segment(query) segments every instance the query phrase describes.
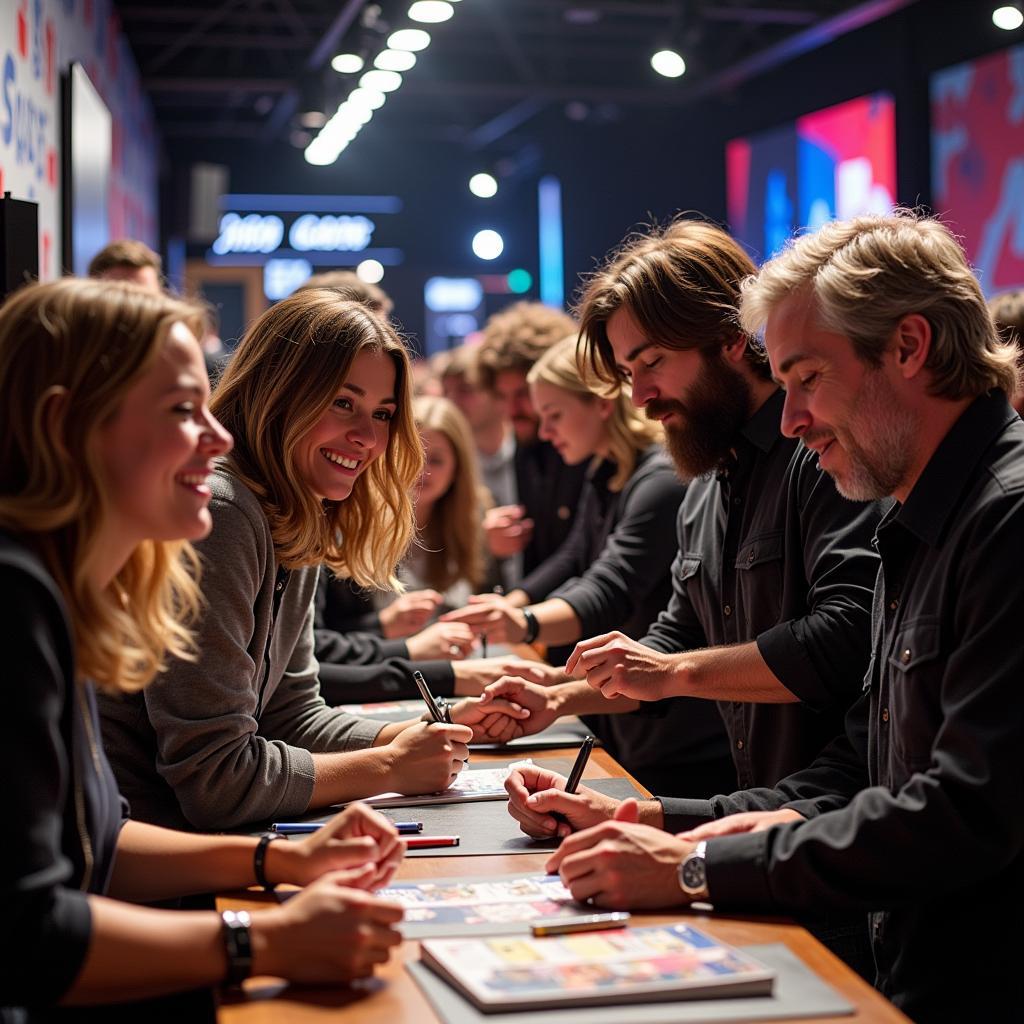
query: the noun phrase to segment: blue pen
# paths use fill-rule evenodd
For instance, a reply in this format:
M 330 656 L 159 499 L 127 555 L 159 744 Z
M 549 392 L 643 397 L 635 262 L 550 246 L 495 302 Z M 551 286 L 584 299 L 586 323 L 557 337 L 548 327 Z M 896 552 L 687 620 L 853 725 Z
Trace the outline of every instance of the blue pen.
M 307 834 L 318 830 L 326 823 L 322 822 L 305 822 L 293 823 L 287 822 L 285 823 L 275 823 L 270 826 L 270 830 L 278 834 L 286 835 L 293 834 Z M 400 835 L 415 834 L 422 832 L 423 826 L 422 822 L 399 822 L 394 824 Z

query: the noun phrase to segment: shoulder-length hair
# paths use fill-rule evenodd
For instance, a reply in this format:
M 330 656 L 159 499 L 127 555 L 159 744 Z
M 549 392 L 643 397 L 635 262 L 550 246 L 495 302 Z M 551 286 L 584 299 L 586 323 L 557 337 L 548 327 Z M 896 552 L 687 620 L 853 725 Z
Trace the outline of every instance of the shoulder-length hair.
M 337 576 L 349 577 L 366 587 L 395 588 L 394 570 L 409 545 L 414 526 L 409 491 L 422 469 L 422 451 L 412 418 L 409 361 L 405 347 L 391 325 L 359 302 L 351 301 L 332 289 L 305 289 L 274 305 L 249 327 L 228 364 L 211 400 L 211 410 L 236 439 L 228 463 L 239 478 L 256 494 L 269 521 L 278 561 L 288 569 L 325 563 Z M 299 477 L 294 463 L 297 445 L 331 404 L 347 377 L 354 358 L 362 352 L 385 352 L 395 363 L 397 404 L 385 451 L 357 478 L 350 496 L 343 501 L 321 501 Z
M 532 367 L 527 378 L 529 383 L 543 382 L 571 393 L 581 400 L 590 403 L 602 397 L 611 403 L 611 412 L 606 422 L 609 437 L 608 456 L 616 465 L 616 470 L 608 484 L 610 491 L 620 492 L 632 475 L 636 465 L 637 455 L 654 443 L 663 441 L 663 431 L 659 424 L 646 418 L 633 406 L 628 386 L 623 385 L 609 395 L 607 384 L 598 379 L 577 356 L 577 335 L 571 335 L 553 346 Z
M 96 538 L 111 511 L 98 446 L 99 429 L 115 416 L 127 392 L 158 356 L 172 324 L 183 321 L 197 336 L 203 332 L 204 314 L 193 305 L 117 282 L 70 279 L 30 286 L 14 294 L 0 309 L 0 391 L 4 395 L 0 417 L 0 525 L 21 537 L 41 558 L 62 593 L 70 615 L 79 673 L 107 691 L 137 691 L 163 669 L 168 659 L 194 656 L 189 626 L 200 608 L 196 556 L 188 542 L 143 541 L 110 583 L 102 589 L 92 582 Z
M 489 500 L 481 481 L 473 435 L 465 417 L 453 403 L 442 397 L 425 397 L 415 399 L 414 412 L 419 431 L 432 430 L 444 436 L 452 446 L 455 458 L 454 479 L 444 495 L 437 499 L 428 521 L 421 531 L 421 539 L 426 555 L 425 582 L 442 592 L 460 579 L 468 580 L 475 589 L 483 583 L 485 574 L 482 521 L 484 509 Z

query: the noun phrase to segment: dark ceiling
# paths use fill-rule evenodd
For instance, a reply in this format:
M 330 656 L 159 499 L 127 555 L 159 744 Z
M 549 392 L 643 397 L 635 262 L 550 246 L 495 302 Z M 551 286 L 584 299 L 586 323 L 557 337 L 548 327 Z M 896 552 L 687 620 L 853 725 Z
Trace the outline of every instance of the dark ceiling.
M 752 76 L 910 4 L 912 0 L 498 0 L 460 0 L 451 21 L 428 27 L 434 39 L 368 130 L 387 128 L 411 141 L 447 142 L 477 151 L 493 145 L 543 111 L 560 108 L 571 121 L 612 121 L 629 117 L 631 110 L 679 106 L 732 89 Z M 359 77 L 338 75 L 329 64 L 337 52 L 363 48 L 373 57 L 393 29 L 409 27 L 408 0 L 182 0 L 153 3 L 126 0 L 118 10 L 165 140 L 175 150 L 186 140 L 237 140 L 238 144 L 288 141 L 301 146 L 311 137 L 299 121 L 303 113 L 320 111 L 330 115 Z M 650 53 L 668 44 L 679 50 L 687 61 L 687 73 L 680 79 L 665 79 L 650 69 Z

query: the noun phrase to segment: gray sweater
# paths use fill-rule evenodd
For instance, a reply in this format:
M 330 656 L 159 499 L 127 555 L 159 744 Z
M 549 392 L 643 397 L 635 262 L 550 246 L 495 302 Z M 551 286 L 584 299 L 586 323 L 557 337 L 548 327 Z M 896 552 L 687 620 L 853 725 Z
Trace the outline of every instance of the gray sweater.
M 198 661 L 176 661 L 140 694 L 102 700 L 103 738 L 121 790 L 130 802 L 134 819 L 172 827 L 217 831 L 253 822 L 292 818 L 308 809 L 314 783 L 313 753 L 352 750 L 370 746 L 383 725 L 329 708 L 320 696 L 313 633 L 313 606 L 318 567 L 283 572 L 277 564 L 269 524 L 255 495 L 222 466 L 211 478 L 213 531 L 197 548 L 203 560 L 202 588 L 207 604 L 197 631 Z M 282 586 L 275 615 L 275 587 Z

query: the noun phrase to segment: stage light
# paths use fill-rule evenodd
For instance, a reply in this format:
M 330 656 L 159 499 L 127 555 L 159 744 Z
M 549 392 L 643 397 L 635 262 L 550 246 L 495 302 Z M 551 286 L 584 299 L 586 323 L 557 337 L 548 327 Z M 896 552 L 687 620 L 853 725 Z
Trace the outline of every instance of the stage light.
M 372 110 L 376 110 L 383 106 L 386 100 L 385 94 L 375 89 L 366 88 L 360 86 L 352 91 L 345 102 L 352 106 Z
M 473 175 L 469 182 L 469 188 L 472 194 L 481 198 L 491 198 L 498 192 L 498 183 L 494 176 L 486 172 L 482 172 Z
M 663 48 L 652 55 L 650 62 L 653 69 L 664 77 L 677 78 L 684 74 L 686 68 L 685 61 L 681 55 L 673 50 Z
M 420 29 L 402 29 L 393 33 L 388 37 L 387 46 L 394 50 L 402 50 L 410 52 L 418 52 L 426 49 L 432 39 L 428 31 Z
M 526 269 L 518 268 L 509 272 L 507 276 L 507 282 L 510 292 L 517 294 L 523 294 L 529 291 L 533 283 L 532 275 Z
M 500 256 L 504 249 L 504 243 L 501 235 L 496 231 L 489 229 L 485 229 L 476 233 L 472 241 L 472 248 L 475 255 L 482 260 L 493 260 Z
M 417 0 L 409 8 L 408 15 L 412 20 L 422 23 L 440 23 L 448 20 L 454 15 L 454 10 L 450 3 L 445 0 Z
M 343 74 L 350 74 L 359 72 L 363 67 L 365 62 L 362 56 L 352 53 L 337 54 L 332 60 L 331 65 L 336 72 Z
M 1024 22 L 1024 14 L 1017 5 L 1004 5 L 994 10 L 992 14 L 992 20 L 994 25 L 1002 30 L 1013 31 L 1021 27 Z
M 373 259 L 367 259 L 358 264 L 355 271 L 358 277 L 364 282 L 370 284 L 376 284 L 380 282 L 384 275 L 384 267 L 380 261 Z
M 378 69 L 374 69 L 363 74 L 359 80 L 359 87 L 373 89 L 383 93 L 391 92 L 398 89 L 402 83 L 402 76 L 397 72 Z
M 398 72 L 406 72 L 416 64 L 416 57 L 413 53 L 401 50 L 385 49 L 378 54 L 373 62 L 375 67 L 384 70 Z

